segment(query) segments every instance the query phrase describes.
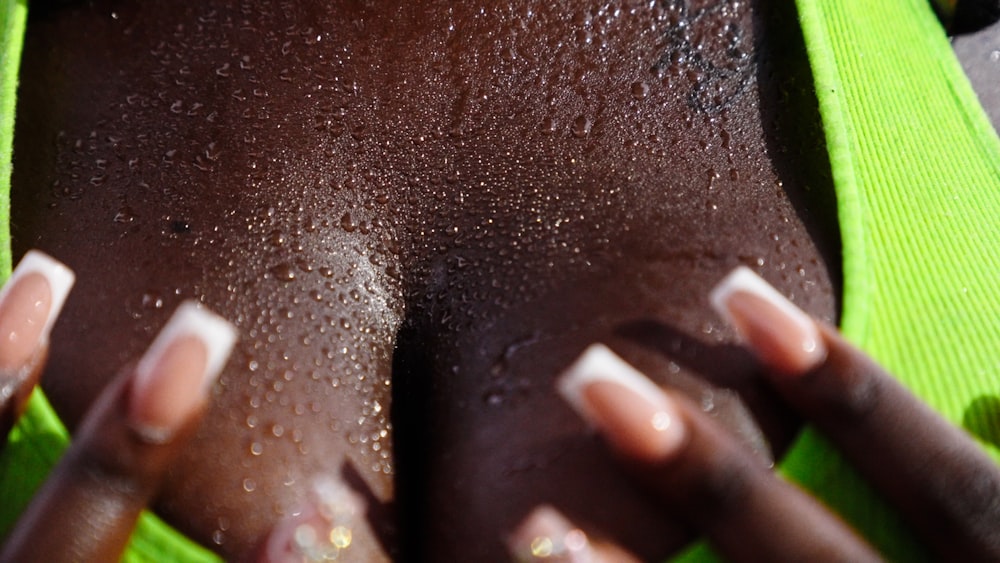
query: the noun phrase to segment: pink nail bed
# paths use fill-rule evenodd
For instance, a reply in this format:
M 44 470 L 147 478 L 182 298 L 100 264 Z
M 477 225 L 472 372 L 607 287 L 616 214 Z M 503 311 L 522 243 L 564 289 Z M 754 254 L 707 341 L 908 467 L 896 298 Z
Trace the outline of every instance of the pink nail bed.
M 0 370 L 15 371 L 24 368 L 42 345 L 47 344 L 53 326 L 75 281 L 75 275 L 68 267 L 39 251 L 32 250 L 25 255 L 0 293 Z
M 192 301 L 188 301 L 181 304 L 146 352 L 136 367 L 129 401 L 129 417 L 137 431 L 146 439 L 152 442 L 166 441 L 207 398 L 236 340 L 236 331 L 230 323 Z
M 739 267 L 722 280 L 710 293 L 710 301 L 714 309 L 734 327 L 763 361 L 772 368 L 788 374 L 804 373 L 820 364 L 826 356 L 826 349 L 815 321 L 759 276 L 746 267 Z
M 557 382 L 559 392 L 582 418 L 597 428 L 616 449 L 631 457 L 648 461 L 662 460 L 677 451 L 686 439 L 686 430 L 673 401 L 662 389 L 603 345 L 596 344 L 589 347 L 572 366 L 567 369 Z

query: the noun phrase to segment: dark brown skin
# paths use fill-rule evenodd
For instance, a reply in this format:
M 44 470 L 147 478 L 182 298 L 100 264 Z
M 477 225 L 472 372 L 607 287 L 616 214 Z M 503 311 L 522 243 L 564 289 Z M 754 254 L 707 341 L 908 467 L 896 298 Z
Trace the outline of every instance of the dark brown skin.
M 780 18 L 754 3 L 711 10 L 613 6 L 516 2 L 502 9 L 447 2 L 304 7 L 252 2 L 244 10 L 208 3 L 172 5 L 33 6 L 19 103 L 13 203 L 16 251 L 39 247 L 71 265 L 80 279 L 56 330 L 43 385 L 61 415 L 73 426 L 108 379 L 108 357 L 120 364 L 138 355 L 182 298 L 196 297 L 238 325 L 242 337 L 194 443 L 170 472 L 156 509 L 175 525 L 228 558 L 248 553 L 281 514 L 297 505 L 312 474 L 343 474 L 375 504 L 371 530 L 356 535 L 362 561 L 402 552 L 435 560 L 504 560 L 501 538 L 531 507 L 544 501 L 605 532 L 646 559 L 679 547 L 690 533 L 624 480 L 601 446 L 551 390 L 552 377 L 590 343 L 604 340 L 654 379 L 682 388 L 754 445 L 762 440 L 734 392 L 711 389 L 702 378 L 740 390 L 776 445 L 784 443 L 796 422 L 756 381 L 754 362 L 731 345 L 732 334 L 706 306 L 707 290 L 736 264 L 749 264 L 814 316 L 833 320 L 836 238 L 823 157 L 807 95 L 804 56 L 789 13 Z

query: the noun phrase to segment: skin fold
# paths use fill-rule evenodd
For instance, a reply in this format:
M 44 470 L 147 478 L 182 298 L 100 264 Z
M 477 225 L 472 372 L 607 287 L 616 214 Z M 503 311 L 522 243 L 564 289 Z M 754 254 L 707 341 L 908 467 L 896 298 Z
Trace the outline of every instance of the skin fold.
M 756 364 L 706 303 L 708 290 L 736 265 L 749 265 L 810 314 L 835 321 L 838 243 L 833 196 L 801 39 L 789 8 L 772 2 L 456 3 L 272 2 L 222 3 L 116 2 L 33 4 L 22 66 L 12 199 L 15 254 L 38 247 L 72 266 L 79 280 L 54 334 L 43 388 L 71 428 L 117 368 L 140 353 L 179 301 L 196 298 L 236 324 L 241 339 L 214 392 L 212 409 L 179 462 L 171 469 L 155 509 L 175 526 L 229 559 L 248 554 L 278 519 L 296 506 L 313 477 L 326 472 L 347 480 L 370 504 L 368 521 L 354 536 L 359 559 L 506 560 L 502 539 L 533 506 L 544 501 L 647 558 L 664 556 L 691 537 L 688 530 L 624 480 L 595 438 L 552 391 L 553 378 L 590 343 L 603 341 L 655 380 L 679 388 L 763 455 L 786 444 L 798 421 L 759 383 Z

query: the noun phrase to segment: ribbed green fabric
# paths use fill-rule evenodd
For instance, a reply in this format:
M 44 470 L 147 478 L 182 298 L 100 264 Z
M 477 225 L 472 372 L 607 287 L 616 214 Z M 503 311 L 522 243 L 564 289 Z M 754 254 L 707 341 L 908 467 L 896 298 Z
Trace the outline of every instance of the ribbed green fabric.
M 12 143 L 18 70 L 22 46 L 22 39 L 27 13 L 26 0 L 0 0 L 0 280 L 6 280 L 10 273 L 11 266 L 9 221 L 10 211 L 9 194 L 11 174 Z
M 1000 145 L 927 0 L 797 0 L 799 14 L 815 82 L 836 187 L 844 258 L 843 332 L 949 420 L 979 429 L 981 435 L 995 436 L 1000 412 L 991 408 L 1000 389 Z M 809 431 L 782 464 L 785 474 L 799 481 L 852 522 L 892 560 L 914 560 L 927 557 L 894 516 L 826 444 Z M 1000 456 L 995 444 L 986 444 L 994 459 Z

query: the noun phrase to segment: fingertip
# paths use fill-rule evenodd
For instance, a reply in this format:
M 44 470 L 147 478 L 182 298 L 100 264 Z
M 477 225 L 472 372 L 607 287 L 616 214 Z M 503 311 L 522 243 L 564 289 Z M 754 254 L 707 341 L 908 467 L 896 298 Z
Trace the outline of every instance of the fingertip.
M 514 561 L 521 563 L 541 562 L 578 563 L 601 561 L 585 532 L 573 524 L 552 506 L 540 505 L 527 515 L 506 540 L 508 551 Z
M 13 375 L 20 372 L 29 365 L 47 343 L 53 326 L 75 281 L 75 275 L 68 267 L 40 251 L 32 250 L 25 255 L 0 292 L 0 372 Z
M 814 320 L 749 268 L 740 266 L 727 275 L 709 294 L 710 303 L 717 313 L 733 326 L 760 360 L 773 370 L 785 375 L 796 375 L 803 374 L 819 366 L 827 357 L 827 348 L 818 326 Z
M 355 530 L 361 523 L 366 507 L 364 499 L 338 479 L 325 475 L 315 481 L 304 502 L 295 512 L 278 523 L 269 535 L 261 554 L 261 563 L 293 563 L 341 560 L 352 560 L 350 550 L 354 541 Z
M 582 418 L 593 426 L 621 453 L 633 459 L 649 462 L 661 461 L 673 455 L 685 442 L 687 435 L 685 424 L 679 415 L 677 407 L 667 393 L 605 346 L 597 344 L 590 346 L 557 380 L 558 392 Z
M 235 329 L 230 323 L 192 301 L 181 304 L 136 366 L 130 391 L 127 414 L 132 427 L 146 440 L 152 443 L 161 443 L 169 440 L 178 429 L 204 404 L 234 345 L 237 337 Z

